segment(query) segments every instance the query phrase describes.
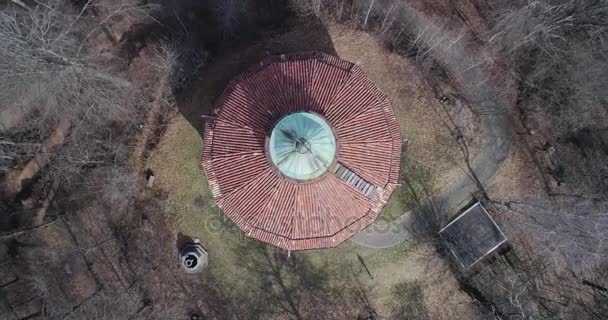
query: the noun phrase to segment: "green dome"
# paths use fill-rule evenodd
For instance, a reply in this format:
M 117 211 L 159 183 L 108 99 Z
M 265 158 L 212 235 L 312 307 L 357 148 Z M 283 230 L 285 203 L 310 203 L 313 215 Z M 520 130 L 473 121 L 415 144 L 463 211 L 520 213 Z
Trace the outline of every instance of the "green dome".
M 320 176 L 327 171 L 335 158 L 336 152 L 336 140 L 332 130 L 324 119 L 320 116 L 312 113 L 304 112 L 297 112 L 284 117 L 275 125 L 271 133 L 269 143 L 269 151 L 271 160 L 281 173 L 293 179 L 304 180 L 312 179 Z

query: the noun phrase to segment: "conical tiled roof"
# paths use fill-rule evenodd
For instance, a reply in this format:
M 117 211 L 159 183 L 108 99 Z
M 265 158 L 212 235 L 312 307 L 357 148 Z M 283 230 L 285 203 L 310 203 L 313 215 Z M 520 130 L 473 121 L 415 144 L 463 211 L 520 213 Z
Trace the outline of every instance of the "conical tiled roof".
M 217 101 L 213 120 L 206 122 L 202 163 L 217 204 L 247 235 L 282 248 L 293 250 L 334 247 L 349 238 L 373 222 L 398 183 L 401 142 L 400 130 L 387 98 L 365 75 L 359 66 L 332 56 L 317 52 L 304 52 L 268 57 L 230 82 L 224 93 Z M 280 121 L 296 113 L 313 115 L 326 122 L 335 138 L 335 157 L 323 172 L 309 176 L 289 175 L 272 157 L 268 146 L 272 131 Z M 303 152 L 315 146 L 286 133 L 294 142 L 294 148 Z M 316 151 L 308 150 L 313 156 Z

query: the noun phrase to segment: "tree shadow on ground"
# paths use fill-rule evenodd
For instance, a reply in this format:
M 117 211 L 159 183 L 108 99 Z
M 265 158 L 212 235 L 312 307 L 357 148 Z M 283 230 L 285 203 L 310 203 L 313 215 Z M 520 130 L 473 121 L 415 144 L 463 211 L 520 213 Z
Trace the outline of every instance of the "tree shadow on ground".
M 333 44 L 326 28 L 318 21 L 302 21 L 291 17 L 286 23 L 288 28 L 275 33 L 271 31 L 258 37 L 247 39 L 242 39 L 238 42 L 226 42 L 220 46 L 214 56 L 209 57 L 208 62 L 188 84 L 177 93 L 177 105 L 180 112 L 203 137 L 204 120 L 202 116 L 210 114 L 214 106 L 215 101 L 222 93 L 231 79 L 237 76 L 268 55 L 301 51 L 318 51 L 330 54 L 336 54 Z
M 301 51 L 319 51 L 335 55 L 335 49 L 325 26 L 316 18 L 299 19 L 290 9 L 287 2 L 281 0 L 235 1 L 214 0 L 208 1 L 185 0 L 181 1 L 159 0 L 157 9 L 153 11 L 145 23 L 133 25 L 122 37 L 119 42 L 119 51 L 128 61 L 132 61 L 146 47 L 152 48 L 160 44 L 168 45 L 174 53 L 176 61 L 172 71 L 173 89 L 178 110 L 202 136 L 203 132 L 203 120 L 201 116 L 209 114 L 212 110 L 214 101 L 219 97 L 230 80 L 238 75 L 267 55 Z
M 372 302 L 370 288 L 362 283 L 358 276 L 359 272 L 347 266 L 339 275 L 331 271 L 332 265 L 314 263 L 309 256 L 301 252 L 287 252 L 252 239 L 247 239 L 239 243 L 237 253 L 242 259 L 236 264 L 249 279 L 241 282 L 241 286 L 231 298 L 241 302 L 241 310 L 245 312 L 248 318 L 272 318 L 276 317 L 295 319 L 378 319 L 376 309 Z
M 179 232 L 177 236 L 176 242 L 176 246 L 177 252 L 180 252 L 186 245 L 194 243 L 195 239 L 191 237 L 180 232 Z

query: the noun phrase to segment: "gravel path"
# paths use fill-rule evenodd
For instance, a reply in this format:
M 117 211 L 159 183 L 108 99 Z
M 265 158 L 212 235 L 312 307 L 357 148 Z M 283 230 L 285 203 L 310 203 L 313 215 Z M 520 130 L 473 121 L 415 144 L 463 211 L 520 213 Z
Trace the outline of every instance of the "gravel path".
M 425 41 L 425 46 L 433 48 L 433 56 L 453 76 L 457 76 L 465 86 L 461 89 L 480 115 L 480 129 L 482 138 L 479 153 L 471 162 L 472 170 L 482 184 L 487 183 L 496 173 L 507 156 L 511 141 L 511 125 L 507 106 L 499 97 L 498 88 L 492 87 L 487 80 L 488 76 L 483 68 L 486 64 L 480 64 L 475 55 L 467 51 L 461 42 L 457 41 L 458 36 L 442 30 L 425 17 L 412 9 L 411 21 L 414 21 L 411 32 L 420 36 L 419 42 Z M 412 238 L 411 230 L 413 222 L 412 216 L 422 212 L 425 207 L 408 212 L 389 224 L 382 222 L 376 222 L 355 236 L 350 240 L 360 245 L 372 248 L 388 248 L 399 244 Z M 471 195 L 479 189 L 468 171 L 458 179 L 444 188 L 442 193 L 436 196 L 430 201 L 436 210 L 443 212 L 448 212 L 462 205 L 471 199 Z

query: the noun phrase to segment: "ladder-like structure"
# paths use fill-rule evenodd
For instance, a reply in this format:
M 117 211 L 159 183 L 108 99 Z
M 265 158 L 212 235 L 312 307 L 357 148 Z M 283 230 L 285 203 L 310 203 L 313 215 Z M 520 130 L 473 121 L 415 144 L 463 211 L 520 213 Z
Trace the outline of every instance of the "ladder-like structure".
M 352 171 L 342 165 L 339 162 L 334 169 L 334 174 L 342 180 L 344 181 L 366 196 L 367 198 L 371 198 L 376 188 L 370 183 L 362 178 Z

